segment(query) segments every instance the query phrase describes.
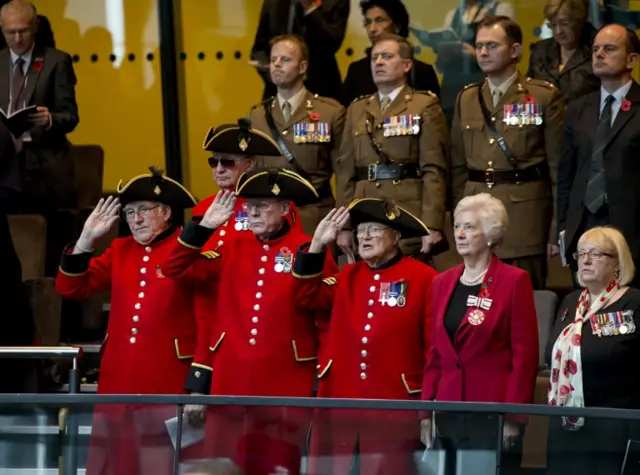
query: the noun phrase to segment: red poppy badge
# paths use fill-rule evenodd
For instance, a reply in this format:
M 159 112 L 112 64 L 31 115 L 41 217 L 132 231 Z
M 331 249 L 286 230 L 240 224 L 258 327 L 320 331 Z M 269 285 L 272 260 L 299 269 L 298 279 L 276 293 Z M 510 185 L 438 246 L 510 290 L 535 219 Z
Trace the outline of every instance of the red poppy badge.
M 320 116 L 318 112 L 309 112 L 309 118 L 314 121 L 318 121 L 320 118 Z
M 533 104 L 535 101 L 534 97 L 529 94 L 525 94 L 523 98 L 523 102 L 526 104 Z
M 627 99 L 624 99 L 622 102 L 620 109 L 625 112 L 630 110 L 631 106 L 631 102 Z
M 43 58 L 41 57 L 36 57 L 33 64 L 33 69 L 35 72 L 39 72 L 42 70 L 43 66 Z

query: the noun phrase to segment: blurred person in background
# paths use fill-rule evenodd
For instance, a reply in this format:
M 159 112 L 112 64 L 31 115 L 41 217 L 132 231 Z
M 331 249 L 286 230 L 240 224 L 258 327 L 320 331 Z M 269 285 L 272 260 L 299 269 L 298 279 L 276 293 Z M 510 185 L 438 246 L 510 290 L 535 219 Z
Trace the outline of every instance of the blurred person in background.
M 635 410 L 640 409 L 640 379 L 631 375 L 629 370 L 640 358 L 640 328 L 636 328 L 640 321 L 640 290 L 628 287 L 636 271 L 630 250 L 622 234 L 616 228 L 596 227 L 585 232 L 580 238 L 572 259 L 577 262 L 577 279 L 581 288 L 565 297 L 558 309 L 554 327 L 547 344 L 545 359 L 551 371 L 548 399 L 549 405 L 577 408 L 601 407 Z M 640 436 L 640 424 L 636 421 L 574 417 L 550 417 L 546 474 L 561 475 L 572 473 L 583 475 L 617 475 L 621 473 L 629 440 L 638 440 Z M 637 460 L 631 455 L 628 468 Z M 636 467 L 622 473 L 636 473 Z
M 276 95 L 276 87 L 271 80 L 269 71 L 270 59 L 270 43 L 273 38 L 282 35 L 294 34 L 303 38 L 309 49 L 309 67 L 306 77 L 305 85 L 312 93 L 338 101 L 342 100 L 341 74 L 335 56 L 341 46 L 345 36 L 350 10 L 350 0 L 263 0 L 259 22 L 251 54 L 250 64 L 255 67 L 265 83 L 263 100 Z
M 561 90 L 566 104 L 576 99 L 599 89 L 601 80 L 593 74 L 591 55 L 591 49 L 597 30 L 588 22 L 589 12 L 589 0 L 548 0 L 544 8 L 544 15 L 547 23 L 553 32 L 553 37 L 532 44 L 527 76 L 536 79 L 547 81 L 553 84 Z
M 209 460 L 201 460 L 188 465 L 186 469 L 182 473 L 182 475 L 244 475 L 244 473 L 231 459 L 211 459 Z
M 198 331 L 193 310 L 193 289 L 165 277 L 160 268 L 180 233 L 180 228 L 173 223 L 172 214 L 194 206 L 196 201 L 186 188 L 168 177 L 155 167 L 150 167 L 152 173 L 137 176 L 117 186 L 118 198 L 101 199 L 86 221 L 79 239 L 64 249 L 56 282 L 56 290 L 65 298 L 81 301 L 101 292 L 111 291 L 111 305 L 106 337 L 102 345 L 99 383 L 97 390 L 99 394 L 183 394 L 192 359 L 196 353 L 208 352 L 208 345 L 198 349 Z M 172 473 L 174 452 L 164 421 L 175 417 L 175 406 L 130 406 L 105 404 L 95 408 L 87 466 L 87 475 L 143 475 L 148 473 L 167 475 Z M 94 243 L 108 232 L 118 221 L 120 216 L 125 220 L 131 231 L 131 236 L 115 239 L 102 255 L 93 258 Z M 188 447 L 182 456 L 189 457 Z
M 539 363 L 538 331 L 533 289 L 529 273 L 502 262 L 495 254 L 508 232 L 509 220 L 504 204 L 485 192 L 461 199 L 453 213 L 455 245 L 463 263 L 435 277 L 432 284 L 432 311 L 433 327 L 431 345 L 424 372 L 422 400 L 532 404 Z M 457 473 L 489 473 L 495 469 L 495 418 L 451 413 L 436 413 L 435 424 L 448 452 L 447 457 L 455 460 L 457 451 L 474 449 L 493 452 L 486 468 Z M 505 419 L 503 434 L 504 450 L 500 473 L 507 474 L 519 473 L 526 416 L 508 415 Z M 422 421 L 421 441 L 429 448 L 432 443 L 432 419 L 427 418 Z
M 359 3 L 364 20 L 364 26 L 372 45 L 376 39 L 381 33 L 391 33 L 407 39 L 409 32 L 409 15 L 405 5 L 401 0 L 364 0 Z M 348 107 L 351 102 L 360 96 L 374 94 L 377 90 L 371 68 L 371 46 L 366 51 L 365 57 L 350 64 L 343 84 L 344 94 L 343 104 Z M 430 91 L 439 96 L 440 90 L 438 79 L 433 66 L 418 60 L 414 58 L 412 67 L 409 73 L 407 85 L 415 90 L 424 91 Z

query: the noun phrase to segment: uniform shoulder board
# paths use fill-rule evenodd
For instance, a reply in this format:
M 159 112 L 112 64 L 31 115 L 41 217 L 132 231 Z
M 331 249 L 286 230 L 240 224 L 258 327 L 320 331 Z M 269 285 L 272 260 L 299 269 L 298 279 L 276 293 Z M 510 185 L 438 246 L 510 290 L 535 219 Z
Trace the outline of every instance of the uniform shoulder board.
M 316 94 L 314 94 L 314 99 L 321 102 L 328 104 L 335 107 L 341 107 L 342 105 L 341 103 L 336 100 L 335 99 L 323 96 L 320 96 Z
M 220 254 L 212 250 L 208 251 L 206 251 L 201 253 L 201 256 L 207 259 L 212 260 L 220 257 Z
M 428 90 L 413 90 L 413 93 L 416 94 L 422 94 L 432 96 L 436 96 L 432 91 Z
M 366 99 L 370 97 L 371 97 L 370 93 L 369 95 L 363 95 L 356 98 L 352 101 L 352 104 L 361 100 Z
M 544 87 L 551 90 L 556 88 L 556 86 L 548 81 L 527 77 L 526 80 L 527 83 L 536 85 Z
M 323 283 L 330 286 L 338 284 L 337 283 L 337 279 L 334 277 L 330 277 L 323 279 Z
M 479 81 L 481 82 L 471 83 L 466 85 L 463 90 L 465 90 L 482 86 L 482 83 L 483 85 L 484 81 Z

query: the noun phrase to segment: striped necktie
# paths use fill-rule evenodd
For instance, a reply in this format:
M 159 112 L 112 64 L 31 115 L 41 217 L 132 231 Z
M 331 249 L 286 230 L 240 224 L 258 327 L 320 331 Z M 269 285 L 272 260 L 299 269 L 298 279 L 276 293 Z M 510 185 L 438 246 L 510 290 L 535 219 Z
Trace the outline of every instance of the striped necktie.
M 603 158 L 603 153 L 606 142 L 611 129 L 612 109 L 612 105 L 615 99 L 614 95 L 609 95 L 605 101 L 605 105 L 602 112 L 597 126 L 594 144 L 594 150 L 592 154 L 589 178 L 586 189 L 585 196 L 585 206 L 592 214 L 595 213 L 602 207 L 606 200 L 606 188 Z

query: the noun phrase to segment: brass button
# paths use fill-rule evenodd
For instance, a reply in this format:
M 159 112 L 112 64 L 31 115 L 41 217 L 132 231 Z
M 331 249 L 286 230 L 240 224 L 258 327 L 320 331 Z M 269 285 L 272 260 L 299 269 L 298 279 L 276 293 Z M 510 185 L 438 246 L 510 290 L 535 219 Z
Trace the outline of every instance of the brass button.
M 283 136 L 286 136 L 288 133 L 287 129 L 286 131 L 285 129 L 282 133 Z
M 489 144 L 493 145 L 495 143 L 495 139 L 494 138 L 490 138 L 489 140 Z
M 375 184 L 376 188 L 380 188 L 381 186 L 381 184 L 379 183 L 377 183 Z

